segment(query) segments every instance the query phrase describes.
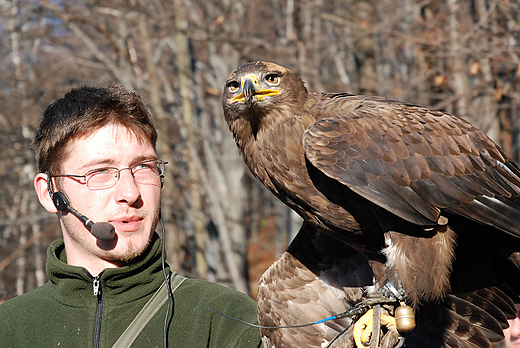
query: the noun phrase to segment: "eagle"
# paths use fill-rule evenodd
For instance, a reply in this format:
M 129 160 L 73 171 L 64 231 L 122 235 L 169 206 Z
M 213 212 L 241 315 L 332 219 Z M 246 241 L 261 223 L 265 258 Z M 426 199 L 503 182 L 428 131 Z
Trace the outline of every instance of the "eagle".
M 502 331 L 515 314 L 514 304 L 520 300 L 520 169 L 499 146 L 472 124 L 451 114 L 388 98 L 347 93 L 327 93 L 309 92 L 301 78 L 286 68 L 271 62 L 256 61 L 245 64 L 236 69 L 225 82 L 222 104 L 224 116 L 245 163 L 256 178 L 279 199 L 303 218 L 301 229 L 284 252 L 261 277 L 258 288 L 258 315 L 265 347 L 468 347 L 488 347 L 503 339 Z

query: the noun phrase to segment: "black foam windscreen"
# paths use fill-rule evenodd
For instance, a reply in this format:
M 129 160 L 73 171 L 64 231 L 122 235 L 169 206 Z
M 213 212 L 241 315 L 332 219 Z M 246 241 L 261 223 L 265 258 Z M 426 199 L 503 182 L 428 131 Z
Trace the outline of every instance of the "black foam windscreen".
M 91 229 L 90 232 L 97 238 L 101 240 L 110 240 L 114 238 L 115 234 L 115 229 L 113 225 L 107 222 L 98 222 L 93 224 Z

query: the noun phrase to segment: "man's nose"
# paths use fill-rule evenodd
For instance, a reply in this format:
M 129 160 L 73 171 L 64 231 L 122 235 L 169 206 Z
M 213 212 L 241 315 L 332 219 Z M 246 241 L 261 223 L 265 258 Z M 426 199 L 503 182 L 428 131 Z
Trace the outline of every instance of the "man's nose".
M 119 202 L 125 202 L 131 205 L 135 202 L 140 198 L 140 191 L 136 181 L 133 175 L 130 170 L 125 169 L 120 171 L 119 175 L 119 179 L 115 186 L 116 192 L 116 200 Z
M 511 337 L 516 337 L 514 338 L 520 339 L 520 317 L 517 316 L 511 323 L 511 329 L 510 327 Z

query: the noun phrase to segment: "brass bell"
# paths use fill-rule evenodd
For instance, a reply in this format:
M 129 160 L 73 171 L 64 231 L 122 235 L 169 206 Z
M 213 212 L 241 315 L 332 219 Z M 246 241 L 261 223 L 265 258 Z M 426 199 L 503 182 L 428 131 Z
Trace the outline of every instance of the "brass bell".
M 397 307 L 395 311 L 395 318 L 397 330 L 401 333 L 405 333 L 410 331 L 414 329 L 416 325 L 415 321 L 415 317 L 413 309 L 409 306 L 405 305 L 400 305 L 402 306 Z

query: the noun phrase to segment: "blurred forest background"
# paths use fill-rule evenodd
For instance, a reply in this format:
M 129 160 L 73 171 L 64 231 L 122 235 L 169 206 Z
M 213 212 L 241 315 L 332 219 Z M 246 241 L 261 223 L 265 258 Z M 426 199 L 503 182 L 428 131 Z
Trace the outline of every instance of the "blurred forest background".
M 46 106 L 77 84 L 108 85 L 117 82 L 142 94 L 154 113 L 160 134 L 159 155 L 168 162 L 163 199 L 163 217 L 166 225 L 168 260 L 173 269 L 186 276 L 209 279 L 255 296 L 258 277 L 282 251 L 299 227 L 299 218 L 283 206 L 254 179 L 245 167 L 222 116 L 221 95 L 225 79 L 239 65 L 252 60 L 270 60 L 289 68 L 301 76 L 311 91 L 339 91 L 386 96 L 453 113 L 474 123 L 496 141 L 519 163 L 520 159 L 520 4 L 517 0 L 186 0 L 0 0 L 0 234 L 0 293 L 22 294 L 46 282 L 45 263 L 47 245 L 60 236 L 57 218 L 40 207 L 32 183 L 36 170 L 34 155 L 29 145 L 39 118 Z

